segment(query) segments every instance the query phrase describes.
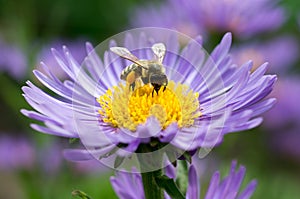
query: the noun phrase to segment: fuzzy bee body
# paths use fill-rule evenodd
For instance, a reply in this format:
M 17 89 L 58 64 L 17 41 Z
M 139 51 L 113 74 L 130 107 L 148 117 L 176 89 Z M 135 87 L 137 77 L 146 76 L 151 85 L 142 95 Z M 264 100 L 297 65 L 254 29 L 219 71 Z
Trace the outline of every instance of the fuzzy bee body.
M 142 76 L 142 68 L 135 64 L 132 64 L 128 66 L 121 72 L 120 79 L 124 80 L 129 83 L 129 84 L 133 91 L 135 87 L 135 84 L 136 80 Z
M 128 66 L 121 72 L 121 74 L 120 78 L 123 80 L 127 81 L 127 77 L 130 76 L 130 73 L 134 72 L 135 77 L 138 78 L 142 75 L 142 70 L 139 66 L 135 64 L 132 64 Z
M 167 77 L 165 74 L 165 69 L 162 63 L 166 49 L 163 43 L 157 43 L 152 46 L 152 51 L 154 52 L 155 58 L 154 60 L 140 60 L 132 54 L 130 52 L 128 49 L 120 47 L 113 47 L 109 49 L 113 52 L 120 56 L 133 62 L 133 63 L 125 68 L 121 73 L 120 78 L 126 81 L 130 84 L 130 86 L 134 91 L 136 81 L 141 80 L 145 84 L 151 83 L 155 90 L 157 94 L 162 85 L 165 91 L 168 81 Z M 153 96 L 153 91 L 152 94 Z

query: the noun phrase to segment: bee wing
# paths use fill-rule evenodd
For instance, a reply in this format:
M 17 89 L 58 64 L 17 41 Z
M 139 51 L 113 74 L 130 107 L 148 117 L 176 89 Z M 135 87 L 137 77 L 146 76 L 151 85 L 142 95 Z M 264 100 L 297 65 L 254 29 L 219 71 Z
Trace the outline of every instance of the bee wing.
M 162 43 L 157 43 L 152 46 L 152 50 L 154 53 L 156 57 L 156 60 L 160 63 L 162 63 L 165 55 L 166 49 L 165 45 Z
M 143 63 L 134 55 L 126 48 L 122 47 L 111 47 L 110 50 L 121 57 L 130 61 L 137 64 L 138 65 L 144 68 L 145 69 L 149 68 L 148 67 L 143 65 Z

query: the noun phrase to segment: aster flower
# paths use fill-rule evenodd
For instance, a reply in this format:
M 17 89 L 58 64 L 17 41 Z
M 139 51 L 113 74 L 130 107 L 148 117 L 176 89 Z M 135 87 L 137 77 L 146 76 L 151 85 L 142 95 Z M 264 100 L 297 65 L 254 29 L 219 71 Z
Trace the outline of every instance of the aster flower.
M 82 66 L 77 63 L 67 48 L 63 47 L 63 54 L 59 54 L 56 50 L 52 50 L 53 54 L 60 66 L 71 78 L 62 82 L 42 63 L 45 73 L 35 70 L 33 74 L 47 87 L 57 95 L 52 95 L 42 90 L 29 81 L 23 89 L 25 99 L 36 111 L 22 110 L 23 114 L 36 120 L 44 122 L 45 126 L 31 124 L 32 128 L 43 133 L 72 138 L 80 138 L 80 140 L 88 150 L 76 149 L 65 150 L 65 156 L 70 160 L 86 160 L 94 157 L 111 161 L 108 157 L 114 156 L 118 162 L 118 157 L 123 157 L 139 150 L 145 145 L 154 151 L 167 145 L 182 151 L 194 151 L 201 147 L 212 147 L 221 142 L 224 135 L 228 133 L 250 129 L 260 124 L 262 120 L 259 115 L 269 109 L 275 103 L 274 99 L 264 99 L 271 91 L 277 76 L 264 74 L 267 69 L 267 64 L 264 64 L 251 74 L 252 62 L 247 62 L 241 66 L 233 64 L 228 53 L 231 43 L 231 34 L 227 33 L 219 44 L 213 51 L 210 58 L 205 57 L 205 52 L 201 46 L 201 38 L 194 39 L 181 51 L 176 37 L 172 36 L 159 40 L 155 41 L 149 36 L 143 33 L 136 37 L 130 34 L 126 35 L 124 43 L 118 44 L 114 41 L 110 41 L 110 46 L 124 46 L 141 59 L 153 59 L 153 53 L 150 48 L 153 43 L 163 42 L 167 49 L 163 62 L 169 82 L 166 91 L 161 90 L 155 95 L 151 96 L 153 89 L 147 84 L 131 91 L 125 83 L 120 81 L 120 75 L 125 66 L 131 64 L 111 52 L 105 50 L 103 62 L 91 45 L 87 42 L 87 51 L 89 55 Z
M 8 135 L 3 134 L 1 135 L 0 136 L 0 170 L 8 170 L 25 169 L 29 169 L 33 167 L 35 160 L 35 151 L 30 142 L 30 141 L 24 138 L 18 137 L 20 138 L 8 136 Z
M 110 170 L 98 161 L 95 159 L 90 159 L 92 160 L 76 162 L 77 163 L 73 164 L 73 169 L 74 169 L 76 173 L 89 174 L 93 174 L 91 175 L 98 174 L 103 174 L 109 172 Z
M 4 41 L 0 39 L 0 53 L 1 57 L 0 62 L 0 72 L 5 72 L 7 73 L 14 78 L 18 80 L 19 80 L 25 77 L 27 72 L 27 61 L 24 54 L 21 50 L 21 49 L 16 46 L 8 44 Z
M 134 15 L 132 15 L 131 20 L 131 25 L 134 27 L 160 27 L 173 29 L 183 33 L 190 36 L 190 37 L 194 37 L 204 32 L 202 29 L 201 24 L 197 23 L 194 23 L 190 16 L 182 6 L 181 4 L 173 2 L 169 2 L 159 6 L 153 5 L 148 5 L 145 9 L 145 6 L 137 8 Z
M 256 68 L 265 62 L 269 62 L 271 66 L 269 72 L 279 73 L 283 74 L 290 69 L 292 64 L 298 59 L 299 49 L 296 39 L 290 36 L 283 36 L 264 43 L 254 42 L 244 44 L 240 46 L 236 47 L 232 50 L 232 54 L 233 58 L 238 65 L 242 64 L 246 61 L 250 59 L 252 60 L 254 64 L 253 68 Z
M 236 37 L 243 38 L 248 37 L 260 33 L 274 30 L 281 26 L 285 19 L 283 8 L 275 6 L 278 1 L 264 0 L 256 0 L 254 1 L 248 0 L 241 2 L 237 0 L 189 0 L 185 1 L 181 0 L 170 0 L 159 8 L 149 7 L 148 9 L 138 8 L 136 12 L 137 13 L 132 19 L 132 23 L 134 27 L 152 26 L 156 26 L 168 28 L 174 28 L 187 34 L 194 36 L 195 32 L 199 34 L 205 34 L 208 32 L 217 32 L 222 33 L 228 31 L 232 31 Z
M 300 97 L 299 92 L 300 94 L 300 78 L 296 76 L 288 76 L 286 77 L 282 77 L 274 89 L 272 96 L 278 98 L 278 102 L 275 107 L 264 115 L 266 115 L 266 119 L 264 123 L 264 126 L 273 131 L 280 130 L 278 131 L 286 130 L 295 126 L 299 126 L 300 110 L 299 103 Z
M 278 130 L 274 132 L 269 132 L 269 140 L 268 145 L 272 152 L 272 153 L 276 154 L 277 157 L 281 157 L 283 159 L 291 161 L 297 163 L 299 166 L 300 162 L 300 151 L 299 147 L 300 139 L 299 130 L 300 128 L 298 124 L 297 126 L 280 131 Z
M 220 173 L 218 170 L 213 175 L 211 179 L 206 193 L 204 199 L 214 199 L 218 198 L 223 199 L 223 198 L 230 199 L 247 199 L 251 197 L 255 189 L 256 185 L 256 181 L 252 180 L 246 187 L 242 192 L 240 189 L 246 170 L 244 166 L 240 166 L 236 172 L 237 162 L 233 161 L 229 172 L 227 176 L 221 180 Z M 120 199 L 143 199 L 145 198 L 141 175 L 137 173 L 133 169 L 133 173 L 122 172 L 118 172 L 116 177 L 111 177 L 111 182 L 114 189 L 116 193 Z M 200 199 L 200 183 L 195 168 L 192 164 L 189 168 L 188 182 L 188 186 L 185 197 L 189 199 Z M 166 192 L 165 194 L 165 198 L 170 198 Z
M 57 141 L 59 140 L 55 140 L 47 143 L 42 147 L 38 149 L 38 164 L 41 165 L 41 168 L 44 173 L 51 175 L 57 174 L 60 170 L 62 168 L 63 162 L 62 148 L 62 144 Z
M 281 154 L 285 158 L 293 158 L 299 162 L 300 152 L 299 148 L 300 136 L 299 132 L 300 128 L 299 122 L 300 114 L 299 102 L 300 98 L 299 92 L 300 94 L 300 78 L 296 76 L 288 76 L 280 79 L 271 96 L 278 98 L 278 102 L 274 108 L 270 111 L 265 114 L 266 118 L 265 122 L 263 124 L 264 129 L 268 130 L 269 134 L 269 144 L 272 150 L 277 153 Z

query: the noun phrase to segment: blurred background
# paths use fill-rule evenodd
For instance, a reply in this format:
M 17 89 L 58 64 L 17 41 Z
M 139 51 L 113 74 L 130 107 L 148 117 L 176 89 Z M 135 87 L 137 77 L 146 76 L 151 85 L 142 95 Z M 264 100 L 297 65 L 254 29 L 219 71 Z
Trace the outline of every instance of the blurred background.
M 79 63 L 85 56 L 85 42 L 88 41 L 95 45 L 115 34 L 130 28 L 148 26 L 156 26 L 175 29 L 193 37 L 199 34 L 203 35 L 205 48 L 210 52 L 219 41 L 224 33 L 229 31 L 233 33 L 232 57 L 238 65 L 252 58 L 255 68 L 267 60 L 270 64 L 269 73 L 278 75 L 278 81 L 271 95 L 277 98 L 278 102 L 274 108 L 264 115 L 265 120 L 259 128 L 247 132 L 237 133 L 226 136 L 224 142 L 200 163 L 201 171 L 202 195 L 214 169 L 222 170 L 223 177 L 230 167 L 231 160 L 235 159 L 247 167 L 246 183 L 255 178 L 258 182 L 258 187 L 252 198 L 291 199 L 299 198 L 300 192 L 300 73 L 300 5 L 299 0 L 286 0 L 282 1 L 270 0 L 185 0 L 146 1 L 138 0 L 109 1 L 95 0 L 86 1 L 56 0 L 14 0 L 16 1 L 0 0 L 0 167 L 0 199 L 30 199 L 71 198 L 71 191 L 78 189 L 83 191 L 95 198 L 117 198 L 112 189 L 108 178 L 114 172 L 95 161 L 80 163 L 67 162 L 62 155 L 62 150 L 68 147 L 69 140 L 38 133 L 30 128 L 31 121 L 19 113 L 22 108 L 30 109 L 22 96 L 21 88 L 28 79 L 39 85 L 32 73 L 32 69 L 39 69 L 39 62 L 43 61 L 51 67 L 60 78 L 64 78 L 60 70 L 55 70 L 56 63 L 51 53 L 51 47 L 61 51 L 61 45 L 66 45 Z

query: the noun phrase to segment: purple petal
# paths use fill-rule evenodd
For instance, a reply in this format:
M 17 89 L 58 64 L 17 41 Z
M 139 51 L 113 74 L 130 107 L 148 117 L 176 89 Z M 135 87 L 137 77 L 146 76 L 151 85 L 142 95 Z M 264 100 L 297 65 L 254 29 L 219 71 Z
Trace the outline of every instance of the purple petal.
M 198 178 L 198 176 L 194 167 L 190 165 L 188 177 L 189 181 L 187 190 L 186 197 L 188 199 L 199 199 L 200 197 L 200 186 Z
M 84 149 L 68 149 L 64 150 L 64 155 L 66 159 L 73 161 L 81 161 L 93 159 L 96 157 L 98 157 L 97 160 L 100 157 L 105 155 L 115 148 L 115 146 L 113 145 L 111 145 L 101 149 L 92 149 L 88 150 Z

